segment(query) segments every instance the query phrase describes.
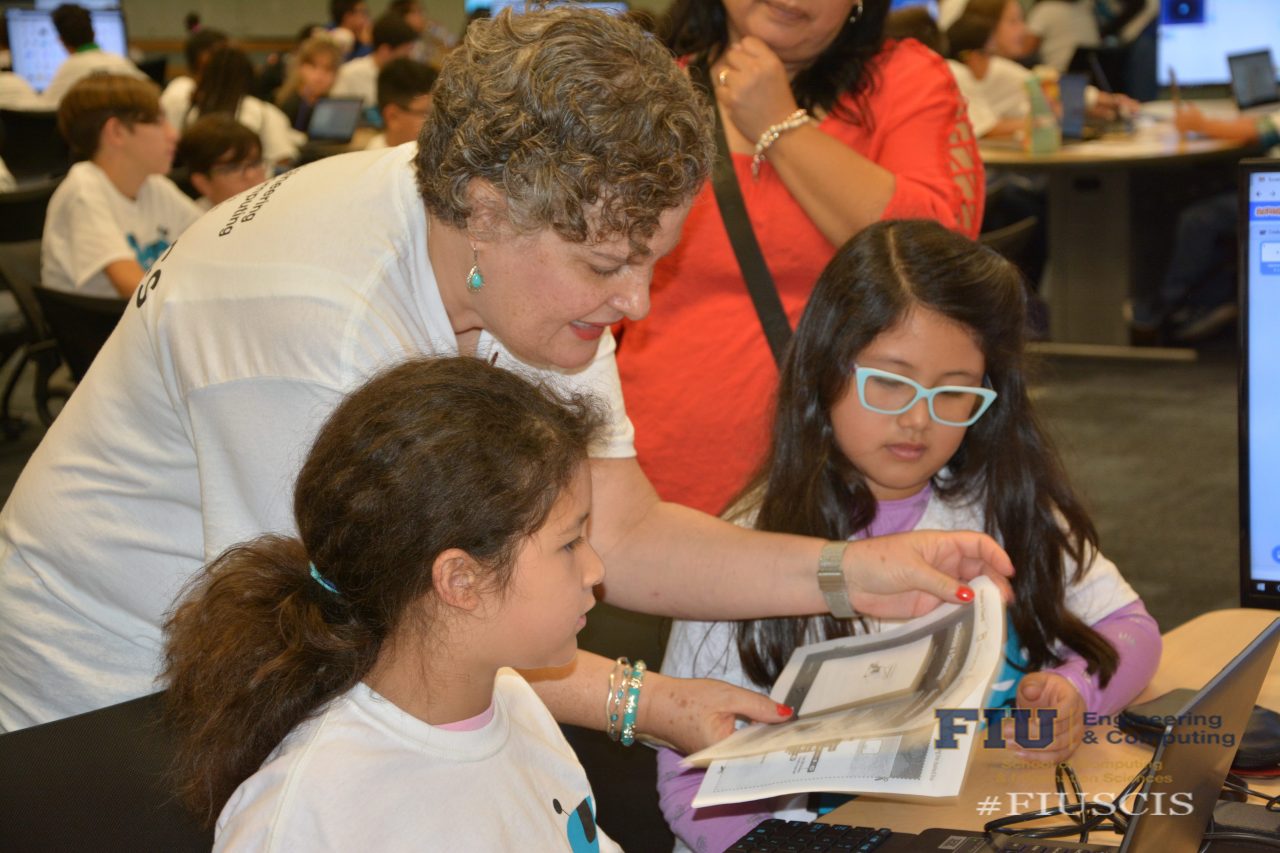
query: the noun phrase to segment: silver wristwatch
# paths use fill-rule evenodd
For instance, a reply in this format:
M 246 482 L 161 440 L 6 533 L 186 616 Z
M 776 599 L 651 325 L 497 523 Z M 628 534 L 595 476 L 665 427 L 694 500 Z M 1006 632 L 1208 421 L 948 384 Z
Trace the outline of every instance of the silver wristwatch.
M 843 555 L 849 544 L 847 541 L 832 541 L 823 546 L 820 556 L 817 575 L 819 588 L 832 615 L 844 619 L 853 619 L 856 614 L 850 602 L 842 568 Z

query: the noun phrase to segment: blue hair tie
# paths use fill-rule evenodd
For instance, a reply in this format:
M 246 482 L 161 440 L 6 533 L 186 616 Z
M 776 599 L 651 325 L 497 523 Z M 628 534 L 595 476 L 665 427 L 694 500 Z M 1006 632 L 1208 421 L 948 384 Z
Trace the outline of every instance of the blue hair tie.
M 340 595 L 338 588 L 321 574 L 314 563 L 309 563 L 310 575 L 317 583 L 329 592 L 335 595 Z

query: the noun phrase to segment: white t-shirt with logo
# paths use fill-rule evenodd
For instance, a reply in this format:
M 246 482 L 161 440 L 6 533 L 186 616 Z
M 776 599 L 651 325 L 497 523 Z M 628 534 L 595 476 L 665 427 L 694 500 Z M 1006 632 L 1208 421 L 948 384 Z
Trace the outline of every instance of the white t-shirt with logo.
M 0 730 L 19 728 L 119 702 L 157 689 L 163 616 L 188 578 L 226 547 L 268 531 L 293 533 L 293 483 L 319 426 L 343 397 L 385 366 L 418 354 L 456 355 L 458 346 L 426 252 L 427 220 L 411 167 L 415 145 L 330 157 L 277 177 L 222 203 L 195 223 L 151 269 L 113 334 L 26 466 L 0 516 Z M 612 416 L 594 457 L 633 457 L 633 430 L 624 410 L 612 336 L 605 333 L 592 364 L 572 374 L 524 366 L 487 332 L 476 345 L 476 357 L 600 397 Z
M 583 769 L 547 708 L 518 673 L 505 668 L 496 676 L 493 719 L 475 731 L 451 731 L 432 726 L 408 714 L 362 683 L 334 701 L 320 714 L 296 727 L 261 767 L 233 793 L 218 819 L 214 850 L 296 851 L 511 851 L 515 850 L 620 853 L 621 848 L 595 826 L 595 800 Z
M 48 288 L 114 298 L 119 295 L 104 271 L 107 265 L 118 260 L 136 260 L 145 272 L 201 213 L 196 204 L 163 174 L 146 177 L 134 200 L 121 193 L 102 169 L 89 160 L 74 164 L 51 198 L 42 235 L 42 283 Z

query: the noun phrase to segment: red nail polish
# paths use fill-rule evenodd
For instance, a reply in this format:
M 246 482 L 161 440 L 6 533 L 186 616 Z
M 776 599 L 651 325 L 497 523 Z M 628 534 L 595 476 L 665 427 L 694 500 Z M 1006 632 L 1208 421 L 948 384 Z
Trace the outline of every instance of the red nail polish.
M 971 602 L 974 598 L 974 592 L 969 586 L 961 586 L 957 591 L 956 595 L 959 600 L 966 603 Z
M 778 714 L 785 717 L 789 717 L 793 715 L 794 711 L 791 707 L 783 704 L 777 704 L 776 709 Z

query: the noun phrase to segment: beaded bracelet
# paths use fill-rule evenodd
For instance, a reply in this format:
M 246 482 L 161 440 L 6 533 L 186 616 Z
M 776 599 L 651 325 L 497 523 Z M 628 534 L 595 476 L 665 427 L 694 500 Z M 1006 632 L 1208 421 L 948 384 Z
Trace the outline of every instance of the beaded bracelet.
M 630 746 L 635 742 L 637 715 L 641 690 L 646 670 L 646 666 L 644 660 L 637 660 L 631 670 L 627 683 L 626 699 L 624 709 L 620 741 L 623 746 Z
M 620 720 L 627 683 L 631 676 L 632 668 L 629 660 L 625 657 L 618 657 L 609 676 L 609 691 L 606 697 L 605 711 L 606 721 L 606 731 L 611 740 L 618 741 L 620 736 Z
M 768 127 L 760 136 L 755 146 L 754 154 L 751 165 L 752 179 L 758 179 L 760 166 L 765 161 L 765 152 L 785 133 L 815 121 L 804 109 L 797 109 L 784 120 Z

